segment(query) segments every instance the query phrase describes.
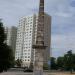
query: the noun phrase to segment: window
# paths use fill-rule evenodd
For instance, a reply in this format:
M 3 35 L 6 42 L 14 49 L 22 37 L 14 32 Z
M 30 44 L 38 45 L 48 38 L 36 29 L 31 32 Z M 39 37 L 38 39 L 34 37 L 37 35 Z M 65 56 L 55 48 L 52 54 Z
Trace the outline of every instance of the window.
M 28 61 L 30 61 L 29 58 Z
M 27 56 L 24 57 L 27 58 Z

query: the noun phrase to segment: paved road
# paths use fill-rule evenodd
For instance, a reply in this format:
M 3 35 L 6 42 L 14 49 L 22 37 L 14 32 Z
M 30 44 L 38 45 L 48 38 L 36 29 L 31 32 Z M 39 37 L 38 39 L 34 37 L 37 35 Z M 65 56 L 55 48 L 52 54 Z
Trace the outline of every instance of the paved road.
M 28 73 L 20 72 L 3 72 L 5 73 L 1 73 L 0 75 L 32 75 L 32 73 Z
M 0 75 L 33 75 L 33 73 L 29 73 L 21 72 L 3 72 L 5 73 L 1 73 Z M 66 73 L 62 72 L 58 72 L 54 73 L 53 72 L 51 73 L 45 72 L 44 75 L 75 75 L 75 74 Z
M 29 73 L 21 72 L 3 72 L 5 73 L 1 73 L 0 75 L 33 75 L 33 73 Z M 43 74 L 46 75 L 53 75 L 55 74 L 45 73 Z
M 0 75 L 33 75 L 33 73 L 32 72 L 28 73 L 22 71 L 24 70 L 20 68 L 12 68 L 7 71 L 9 72 L 6 72 L 0 73 Z M 44 74 L 42 75 L 75 75 L 75 72 L 74 74 L 70 74 L 70 72 L 63 72 L 51 71 L 44 71 Z

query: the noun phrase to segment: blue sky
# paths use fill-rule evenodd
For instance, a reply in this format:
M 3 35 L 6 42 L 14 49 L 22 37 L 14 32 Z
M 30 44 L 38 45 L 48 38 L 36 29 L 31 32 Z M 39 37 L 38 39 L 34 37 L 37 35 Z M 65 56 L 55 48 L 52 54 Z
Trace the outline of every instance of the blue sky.
M 71 49 L 72 49 L 74 53 L 75 51 L 75 0 L 45 0 L 45 12 L 52 16 L 52 23 L 51 25 L 52 29 L 51 27 L 52 32 L 52 36 L 51 37 L 52 41 L 51 44 L 52 42 L 51 47 L 52 51 L 50 52 L 52 52 L 52 56 L 57 56 L 55 57 L 63 55 L 64 53 Z M 25 16 L 38 12 L 39 0 L 0 0 L 0 18 L 2 18 L 5 25 L 8 26 L 18 26 L 18 22 L 20 17 Z

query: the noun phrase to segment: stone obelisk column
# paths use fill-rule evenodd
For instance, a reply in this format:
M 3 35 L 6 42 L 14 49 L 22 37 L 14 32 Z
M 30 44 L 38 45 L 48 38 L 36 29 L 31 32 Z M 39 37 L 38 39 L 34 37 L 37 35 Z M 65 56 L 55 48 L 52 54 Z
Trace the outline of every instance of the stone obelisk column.
M 39 11 L 39 12 L 38 16 L 39 14 L 38 19 L 37 32 L 36 43 L 37 44 L 33 45 L 33 49 L 35 49 L 35 55 L 34 68 L 34 75 L 43 75 L 43 53 L 46 47 L 44 44 L 44 0 L 40 0 Z

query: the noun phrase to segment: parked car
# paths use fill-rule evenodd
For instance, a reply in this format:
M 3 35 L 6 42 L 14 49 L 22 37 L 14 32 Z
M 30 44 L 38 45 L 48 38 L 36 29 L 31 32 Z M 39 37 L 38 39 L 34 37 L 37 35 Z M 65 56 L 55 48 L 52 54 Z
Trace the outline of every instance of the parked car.
M 25 67 L 24 72 L 33 72 L 33 70 L 28 68 L 26 68 Z

